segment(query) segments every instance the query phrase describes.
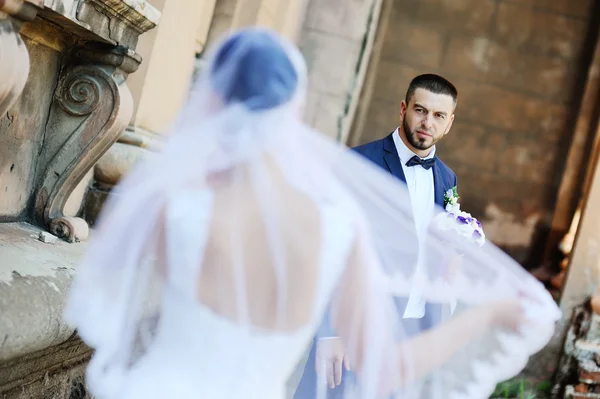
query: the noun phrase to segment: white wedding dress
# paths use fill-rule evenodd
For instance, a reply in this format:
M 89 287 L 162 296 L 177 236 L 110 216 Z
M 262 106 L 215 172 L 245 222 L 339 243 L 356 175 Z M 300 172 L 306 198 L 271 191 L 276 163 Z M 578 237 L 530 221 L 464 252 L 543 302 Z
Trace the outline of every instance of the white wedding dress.
M 198 274 L 194 267 L 202 263 L 198 256 L 202 256 L 203 247 L 207 241 L 213 196 L 210 191 L 186 191 L 172 197 L 167 214 L 169 277 L 163 293 L 161 315 L 153 343 L 144 355 L 123 379 L 122 399 L 207 398 L 273 399 L 285 397 L 285 384 L 301 358 L 322 319 L 326 303 L 342 273 L 354 238 L 352 217 L 332 204 L 320 204 L 321 211 L 323 246 L 318 298 L 313 317 L 307 325 L 293 332 L 278 332 L 240 325 L 221 316 L 196 300 L 196 279 L 190 277 Z

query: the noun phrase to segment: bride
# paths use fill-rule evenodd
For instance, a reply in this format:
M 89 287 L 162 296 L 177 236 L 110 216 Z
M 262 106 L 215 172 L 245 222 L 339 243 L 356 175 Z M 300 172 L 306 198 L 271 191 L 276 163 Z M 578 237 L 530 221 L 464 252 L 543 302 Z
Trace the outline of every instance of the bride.
M 359 381 L 353 393 L 356 397 L 447 398 L 486 398 L 497 382 L 515 375 L 523 368 L 529 356 L 545 345 L 551 336 L 559 311 L 542 286 L 499 250 L 488 243 L 482 249 L 432 228 L 424 244 L 417 244 L 406 187 L 372 165 L 305 126 L 300 119 L 308 82 L 303 58 L 293 46 L 269 31 L 251 28 L 230 35 L 213 50 L 204 74 L 197 82 L 165 149 L 137 167 L 118 187 L 105 209 L 74 283 L 65 315 L 95 352 L 87 371 L 87 385 L 97 399 L 208 398 L 285 398 L 285 383 L 304 353 L 326 311 L 336 332 L 343 340 Z M 429 272 L 424 291 L 428 301 L 458 301 L 454 313 L 438 327 L 413 338 L 403 338 L 401 316 L 394 311 L 393 296 L 408 295 L 417 255 Z M 461 267 L 452 282 L 442 281 L 435 270 L 457 254 L 462 255 Z

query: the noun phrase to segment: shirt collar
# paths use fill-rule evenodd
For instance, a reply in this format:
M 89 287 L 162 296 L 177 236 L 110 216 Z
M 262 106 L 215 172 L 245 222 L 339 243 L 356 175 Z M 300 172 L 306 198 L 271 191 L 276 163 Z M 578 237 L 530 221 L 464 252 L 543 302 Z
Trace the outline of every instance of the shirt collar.
M 417 155 L 406 146 L 400 137 L 399 128 L 397 128 L 394 133 L 393 136 L 394 143 L 400 159 L 402 162 L 404 164 L 414 156 Z M 436 147 L 434 145 L 430 153 L 426 157 L 421 159 L 430 159 L 435 157 Z

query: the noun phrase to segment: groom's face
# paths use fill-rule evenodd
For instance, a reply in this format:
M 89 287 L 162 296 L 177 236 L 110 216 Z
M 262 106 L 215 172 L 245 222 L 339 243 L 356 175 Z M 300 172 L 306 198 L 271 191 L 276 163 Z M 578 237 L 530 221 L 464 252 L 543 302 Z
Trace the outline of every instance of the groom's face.
M 437 94 L 421 88 L 417 88 L 410 99 L 408 104 L 404 101 L 402 102 L 400 115 L 403 129 L 405 133 L 408 143 L 416 150 L 423 151 L 429 149 L 446 135 L 450 130 L 454 117 L 454 113 L 455 104 L 453 98 L 449 95 L 441 94 Z

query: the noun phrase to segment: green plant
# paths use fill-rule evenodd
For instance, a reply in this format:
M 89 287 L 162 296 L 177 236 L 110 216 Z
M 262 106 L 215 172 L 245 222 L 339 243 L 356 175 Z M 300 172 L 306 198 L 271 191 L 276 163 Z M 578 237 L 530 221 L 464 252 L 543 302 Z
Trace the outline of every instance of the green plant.
M 498 384 L 490 399 L 544 399 L 551 389 L 551 383 L 548 381 L 544 381 L 532 387 L 532 384 L 521 378 L 521 379 L 510 380 Z

